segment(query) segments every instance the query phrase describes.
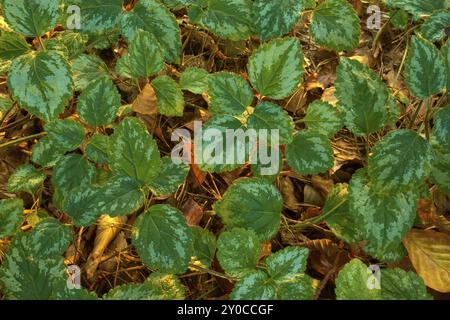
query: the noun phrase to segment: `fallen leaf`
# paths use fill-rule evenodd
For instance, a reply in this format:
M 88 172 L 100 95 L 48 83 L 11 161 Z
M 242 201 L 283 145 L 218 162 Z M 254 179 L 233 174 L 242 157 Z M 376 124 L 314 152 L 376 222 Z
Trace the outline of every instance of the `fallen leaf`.
M 184 205 L 182 209 L 183 212 L 189 226 L 193 227 L 194 226 L 198 226 L 202 218 L 204 213 L 203 209 L 196 201 L 191 198 L 189 198 L 189 199 Z
M 142 91 L 138 95 L 132 104 L 132 108 L 135 112 L 146 115 L 152 115 L 157 114 L 157 99 L 156 94 L 151 84 L 146 84 Z

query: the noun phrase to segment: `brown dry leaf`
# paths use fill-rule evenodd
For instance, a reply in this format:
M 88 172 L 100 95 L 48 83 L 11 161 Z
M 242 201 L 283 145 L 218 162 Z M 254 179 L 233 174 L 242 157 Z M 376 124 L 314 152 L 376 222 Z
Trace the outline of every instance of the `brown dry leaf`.
M 204 213 L 203 209 L 196 201 L 191 198 L 190 197 L 183 207 L 182 210 L 187 221 L 187 224 L 192 227 L 194 226 L 198 226 L 203 217 Z
M 305 185 L 303 192 L 304 192 L 304 203 L 320 207 L 324 206 L 325 198 L 320 192 L 319 193 L 316 189 L 309 185 Z
M 330 270 L 334 269 L 335 273 L 343 267 L 350 259 L 348 253 L 344 250 L 338 247 L 338 245 L 334 243 L 329 239 L 317 239 L 306 242 L 302 245 L 310 249 L 309 259 L 314 270 L 324 275 L 326 275 Z
M 318 191 L 320 192 L 322 196 L 326 198 L 331 191 L 334 185 L 334 183 L 332 179 L 321 177 L 323 176 L 312 176 L 311 179 L 312 186 Z
M 422 277 L 427 286 L 437 291 L 445 293 L 450 291 L 450 236 L 443 233 L 430 230 L 412 230 L 407 235 L 404 241 L 404 244 L 408 252 L 411 261 L 418 274 Z
M 336 90 L 335 87 L 330 87 L 323 91 L 321 100 L 325 102 L 327 102 L 334 106 L 338 105 L 337 104 L 337 99 L 335 95 Z
M 290 210 L 295 211 L 299 210 L 300 204 L 295 194 L 295 188 L 291 178 L 283 176 L 279 178 L 280 188 L 284 201 L 284 206 Z
M 259 257 L 259 260 L 264 259 L 262 258 L 267 257 L 271 255 L 272 251 L 272 246 L 271 242 L 265 242 L 261 243 L 261 253 Z
M 138 95 L 132 104 L 132 108 L 135 112 L 146 115 L 152 115 L 157 114 L 157 99 L 156 94 L 151 84 L 146 84 L 142 91 Z

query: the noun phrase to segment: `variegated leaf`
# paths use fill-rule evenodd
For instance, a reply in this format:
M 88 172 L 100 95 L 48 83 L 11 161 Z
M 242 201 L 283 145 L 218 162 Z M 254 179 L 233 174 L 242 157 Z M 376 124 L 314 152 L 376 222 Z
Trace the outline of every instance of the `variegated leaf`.
M 237 278 L 242 278 L 247 274 L 255 271 L 261 252 L 261 244 L 256 234 L 253 230 L 248 230 L 240 228 L 234 228 L 229 231 L 221 233 L 218 239 L 217 244 L 218 251 L 217 256 L 221 266 L 227 274 Z
M 163 51 L 163 55 L 167 61 L 174 63 L 180 63 L 181 47 L 181 41 L 180 28 L 179 28 L 174 15 L 166 8 L 156 0 L 140 0 L 135 6 L 132 11 L 125 13 L 121 19 L 121 25 L 124 36 L 130 41 L 132 40 L 134 34 L 139 30 L 144 30 L 150 32 L 159 43 Z
M 109 136 L 104 135 L 96 133 L 92 136 L 89 142 L 86 147 L 85 152 L 87 157 L 92 161 L 99 164 L 109 164 L 110 144 L 110 140 Z
M 72 0 L 65 5 L 75 5 L 80 8 L 81 18 L 80 16 L 81 24 L 81 31 L 87 33 L 97 33 L 107 31 L 111 29 L 117 28 L 123 9 L 123 0 Z
M 221 218 L 224 224 L 229 228 L 239 227 L 254 230 L 260 239 L 263 241 L 271 239 L 278 231 L 280 224 L 280 216 L 283 203 L 282 197 L 279 191 L 271 184 L 267 180 L 259 178 L 241 178 L 231 185 L 221 200 L 217 201 L 213 206 L 214 210 Z
M 154 270 L 158 270 L 162 272 L 181 273 L 186 272 L 192 253 L 192 247 L 193 241 L 192 236 L 192 232 L 189 228 L 185 219 L 180 211 L 168 205 L 154 205 L 137 219 L 133 229 L 132 241 L 140 257 L 145 265 Z
M 387 121 L 388 112 L 386 106 L 389 95 L 387 87 L 375 73 L 366 66 L 357 61 L 346 58 L 342 58 L 337 71 L 337 79 L 335 83 L 336 89 L 336 97 L 338 100 L 338 106 L 344 113 L 343 117 L 344 123 L 355 135 L 364 136 L 375 132 L 383 128 Z
M 374 188 L 380 191 L 391 191 L 400 192 L 406 190 L 410 190 L 421 184 L 430 172 L 432 158 L 431 147 L 429 143 L 415 132 L 406 129 L 402 129 L 390 133 L 381 141 L 374 146 L 372 150 L 372 154 L 368 160 L 368 172 L 373 183 Z
M 236 284 L 230 296 L 231 300 L 274 300 L 276 297 L 276 287 L 271 283 L 268 275 L 263 271 L 256 271 L 249 274 L 239 281 Z
M 78 99 L 77 109 L 81 118 L 94 128 L 100 126 L 109 124 L 113 122 L 121 105 L 121 97 L 117 89 L 114 84 L 110 79 L 104 77 L 91 82 L 81 94 Z
M 440 41 L 446 37 L 446 30 L 450 24 L 450 12 L 446 10 L 441 10 L 443 11 L 438 11 L 432 14 L 427 20 L 420 28 L 418 32 L 426 39 L 432 42 Z
M 22 215 L 24 210 L 23 205 L 23 199 L 2 199 L 0 202 L 0 239 L 8 237 L 13 235 L 18 229 L 22 223 L 23 219 L 22 220 Z
M 432 14 L 434 11 L 442 9 L 448 9 L 449 5 L 449 0 L 431 0 L 433 1 L 427 0 L 386 0 L 387 4 L 390 6 L 402 9 L 408 12 L 413 15 L 417 18 L 421 16 L 428 15 Z
M 192 228 L 193 238 L 193 251 L 191 261 L 194 264 L 204 268 L 210 268 L 211 264 L 215 257 L 216 251 L 216 238 L 214 234 L 206 229 L 197 226 Z
M 15 59 L 11 66 L 8 79 L 8 86 L 14 99 L 18 101 L 20 105 L 32 114 L 47 121 L 55 119 L 59 114 L 63 112 L 64 108 L 72 96 L 72 80 L 69 67 L 65 59 L 57 51 L 42 51 L 38 52 L 31 52 Z
M 442 72 L 446 67 L 444 58 L 440 51 L 436 48 L 434 44 L 424 39 L 420 36 L 413 36 L 410 43 L 409 52 L 405 66 L 405 76 L 406 84 L 413 95 L 420 99 L 426 99 L 444 90 L 447 82 L 446 72 Z
M 178 189 L 185 181 L 190 169 L 189 165 L 181 164 L 175 164 L 170 157 L 163 157 L 161 163 L 161 169 L 159 173 L 149 184 L 149 186 L 153 193 L 158 196 L 166 196 L 175 193 Z
M 450 194 L 450 153 L 447 148 L 446 152 L 438 149 L 433 149 L 433 160 L 431 169 L 431 173 L 430 177 L 431 181 L 437 185 L 439 189 L 445 193 Z
M 46 174 L 36 169 L 32 164 L 26 164 L 19 167 L 13 172 L 9 178 L 8 182 L 7 187 L 8 192 L 27 192 L 34 195 L 37 190 L 41 187 L 46 178 Z
M 304 57 L 299 40 L 295 38 L 286 38 L 282 39 L 278 39 L 262 45 L 254 51 L 249 60 L 248 67 L 249 77 L 250 81 L 255 88 L 261 95 L 269 97 L 273 99 L 282 99 L 292 94 L 301 82 L 304 71 L 303 67 Z
M 30 49 L 30 47 L 26 41 L 24 37 L 16 33 L 10 32 L 4 32 L 0 34 L 0 59 L 8 60 L 13 59 L 27 53 Z
M 53 145 L 59 150 L 67 151 L 71 151 L 79 147 L 83 141 L 85 137 L 85 132 L 83 126 L 79 123 L 73 120 L 67 119 L 62 120 L 56 120 L 48 123 L 43 127 L 48 134 L 48 139 L 50 139 Z
M 291 144 L 286 146 L 286 158 L 289 165 L 295 172 L 305 175 L 309 175 L 322 173 L 328 170 L 333 166 L 334 160 L 333 151 L 330 140 L 325 136 L 319 135 L 313 131 L 305 130 L 296 134 Z
M 359 18 L 352 6 L 347 0 L 326 0 L 314 9 L 313 16 L 310 29 L 310 33 L 315 42 L 324 47 L 337 51 L 352 50 L 359 45 L 359 37 L 361 33 Z
M 31 160 L 35 163 L 45 168 L 53 167 L 64 155 L 66 151 L 60 148 L 56 145 L 54 141 L 47 137 L 45 137 L 41 139 L 40 138 L 39 142 L 34 145 L 32 149 L 32 153 Z
M 308 106 L 306 117 L 303 118 L 303 122 L 307 125 L 308 130 L 318 132 L 316 133 L 330 137 L 334 136 L 343 126 L 343 121 L 341 112 L 330 104 L 324 101 L 315 101 Z
M 298 275 L 304 272 L 306 268 L 307 259 L 308 255 L 308 249 L 306 248 L 291 246 L 292 247 L 287 247 L 269 256 L 265 261 L 267 267 L 267 271 L 273 281 L 280 285 L 285 282 L 295 279 Z
M 193 67 L 187 69 L 181 74 L 180 81 L 180 85 L 182 90 L 186 90 L 191 92 L 195 94 L 201 94 L 208 91 L 208 84 L 209 72 L 204 69 Z
M 86 89 L 86 87 L 94 81 L 98 81 L 102 79 L 109 79 L 109 75 L 108 68 L 104 62 L 97 56 L 93 55 L 82 54 L 77 57 L 71 61 L 71 66 L 72 70 L 75 89 L 78 91 L 82 91 Z
M 181 89 L 177 83 L 171 78 L 167 76 L 159 76 L 152 81 L 151 84 L 155 92 L 157 99 L 157 106 L 159 113 L 168 116 L 182 116 L 184 111 L 184 97 Z

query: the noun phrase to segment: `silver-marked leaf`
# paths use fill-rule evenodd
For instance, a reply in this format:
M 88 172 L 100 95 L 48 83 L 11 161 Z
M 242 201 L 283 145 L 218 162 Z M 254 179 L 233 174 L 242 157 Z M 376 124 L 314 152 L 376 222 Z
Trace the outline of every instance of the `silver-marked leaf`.
M 432 182 L 436 184 L 440 190 L 450 195 L 450 151 L 445 152 L 438 149 L 433 149 L 433 159 L 430 178 Z
M 72 0 L 65 5 L 75 5 L 79 7 L 81 15 L 80 20 L 81 31 L 87 33 L 95 33 L 107 31 L 117 27 L 123 10 L 123 0 Z
M 318 132 L 316 133 L 330 137 L 334 136 L 343 126 L 343 121 L 341 112 L 336 108 L 327 102 L 323 101 L 315 101 L 308 106 L 306 117 L 303 118 L 303 122 L 307 125 L 308 130 Z
M 60 2 L 59 0 L 3 0 L 3 8 L 6 21 L 11 28 L 24 35 L 30 37 L 36 37 L 41 36 L 55 27 L 59 18 L 61 13 Z
M 192 228 L 193 240 L 193 251 L 191 261 L 193 264 L 198 265 L 204 268 L 209 268 L 211 264 L 214 259 L 216 251 L 216 238 L 214 234 L 206 229 L 196 226 Z
M 28 250 L 32 251 L 36 258 L 42 260 L 56 256 L 61 256 L 66 250 L 73 239 L 73 235 L 70 227 L 62 224 L 57 220 L 53 218 L 49 218 L 41 221 L 37 224 L 28 238 Z
M 140 0 L 135 6 L 132 11 L 125 13 L 121 19 L 121 25 L 122 31 L 126 39 L 130 41 L 132 40 L 134 34 L 139 30 L 144 30 L 150 32 L 159 43 L 163 51 L 163 55 L 167 61 L 178 64 L 180 62 L 181 48 L 181 40 L 180 29 L 174 15 L 166 8 L 157 1 L 153 0 Z
M 217 201 L 213 206 L 214 210 L 221 218 L 224 224 L 229 228 L 239 227 L 254 230 L 258 236 L 262 241 L 269 240 L 277 233 L 280 225 L 280 216 L 283 204 L 282 196 L 278 190 L 271 184 L 267 180 L 259 178 L 243 178 L 238 180 L 232 185 L 229 188 L 221 200 Z
M 375 188 L 381 191 L 386 190 L 396 192 L 411 189 L 421 184 L 428 175 L 430 171 L 432 157 L 430 144 L 415 132 L 406 129 L 402 129 L 390 133 L 381 141 L 374 146 L 372 150 L 372 154 L 368 160 L 368 172 Z
M 245 39 L 249 37 L 253 34 L 253 3 L 249 0 L 230 0 L 226 1 L 218 0 L 209 0 L 207 8 L 203 13 L 201 21 L 206 26 L 208 30 L 220 37 L 236 41 Z
M 267 130 L 268 142 L 267 140 L 268 146 L 272 144 L 277 145 L 276 141 L 272 141 L 271 134 L 273 130 L 278 130 L 278 144 L 282 145 L 291 143 L 293 139 L 294 127 L 294 122 L 288 113 L 282 108 L 280 106 L 270 102 L 263 102 L 255 107 L 252 114 L 249 117 L 247 121 L 248 128 L 256 130 L 261 134 L 261 130 Z
M 204 125 L 202 133 L 198 135 L 201 140 L 195 143 L 195 160 L 201 170 L 209 172 L 222 172 L 231 171 L 244 165 L 248 161 L 249 150 L 252 150 L 252 146 L 248 145 L 245 139 L 246 135 L 246 131 L 241 122 L 235 118 L 227 115 L 214 117 Z M 226 131 L 231 129 L 236 138 L 232 144 L 232 137 L 227 137 Z
M 381 269 L 381 288 L 382 298 L 385 300 L 431 300 L 432 296 L 428 292 L 423 280 L 415 273 L 410 271 L 408 272 L 398 268 L 391 269 Z
M 99 50 L 105 50 L 117 44 L 120 38 L 121 34 L 120 28 L 116 28 L 114 29 L 110 29 L 106 31 L 102 32 L 98 32 L 94 34 L 89 34 L 89 37 L 88 46 Z
M 183 164 L 175 164 L 170 157 L 163 157 L 161 160 L 161 169 L 159 173 L 149 184 L 149 186 L 153 193 L 158 196 L 166 196 L 175 193 L 178 189 L 185 181 L 190 169 L 189 165 Z
M 263 178 L 270 182 L 274 182 L 281 171 L 283 166 L 283 156 L 278 146 L 265 146 L 260 144 L 258 148 L 258 157 L 255 161 L 253 157 L 255 154 L 250 154 L 251 169 L 253 176 Z M 264 153 L 264 149 L 266 147 L 267 157 L 261 158 L 261 149 Z
M 144 124 L 136 118 L 126 118 L 116 127 L 114 133 L 111 137 L 111 146 L 115 146 L 111 150 L 111 165 L 114 171 L 128 176 L 142 183 L 149 183 L 160 174 L 161 163 L 159 151 L 156 143 L 152 136 L 150 136 Z
M 185 296 L 185 290 L 181 282 L 175 275 L 165 274 L 154 272 L 141 284 L 135 284 L 135 283 L 120 285 L 109 291 L 103 298 L 106 300 L 182 300 Z
M 241 116 L 251 104 L 253 100 L 253 93 L 251 88 L 247 81 L 237 74 L 226 72 L 214 73 L 208 77 L 208 94 L 210 97 L 210 102 L 209 107 L 212 114 L 225 114 L 235 116 Z
M 60 159 L 54 168 L 51 181 L 55 189 L 53 196 L 53 202 L 59 209 L 63 210 L 65 200 L 69 197 L 72 192 L 78 188 L 89 185 L 92 181 L 96 172 L 95 167 L 86 160 L 83 156 L 76 154 L 69 154 Z
M 434 124 L 432 134 L 433 132 L 433 140 L 432 142 L 434 147 L 440 148 L 444 150 L 450 150 L 450 105 L 441 109 L 435 114 L 434 119 Z
M 0 59 L 10 60 L 27 53 L 30 49 L 30 47 L 26 41 L 24 37 L 16 33 L 10 32 L 4 32 L 0 34 Z
M 48 134 L 48 138 L 52 141 L 53 145 L 59 149 L 57 150 L 71 151 L 79 147 L 83 141 L 85 136 L 85 132 L 83 126 L 79 123 L 73 120 L 66 119 L 62 120 L 57 120 L 47 123 L 44 127 Z
M 450 41 L 447 40 L 445 44 L 441 49 L 441 52 L 444 58 L 446 66 L 447 74 L 447 82 L 446 86 L 447 92 L 450 92 Z
M 375 189 L 368 177 L 366 169 L 361 169 L 352 176 L 349 189 L 349 208 L 358 223 L 358 228 L 361 232 L 362 239 L 368 241 L 363 250 L 379 260 L 390 262 L 397 261 L 406 254 L 401 242 L 408 231 L 412 228 L 416 214 L 416 207 L 417 195 L 414 191 L 402 192 L 396 189 L 394 193 L 380 192 Z
M 310 29 L 310 33 L 315 42 L 324 47 L 337 51 L 352 50 L 358 46 L 359 41 L 359 37 L 361 33 L 359 17 L 353 8 L 352 5 L 345 0 L 326 0 L 315 8 Z
M 32 155 L 31 160 L 35 163 L 45 168 L 53 167 L 64 155 L 66 151 L 60 148 L 56 145 L 54 141 L 47 137 L 45 137 L 41 139 L 40 138 L 39 142 L 34 145 L 32 149 Z
M 303 274 L 291 278 L 277 285 L 277 299 L 284 300 L 310 300 L 314 299 L 315 290 L 313 286 L 313 279 L 307 275 Z
M 306 268 L 307 259 L 308 255 L 308 249 L 302 247 L 290 246 L 292 247 L 287 247 L 271 255 L 266 259 L 267 271 L 271 278 L 273 280 L 278 284 L 294 279 L 298 275 L 304 272 Z
M 33 195 L 42 185 L 46 178 L 46 174 L 42 172 L 37 170 L 32 164 L 26 164 L 19 167 L 13 172 L 9 178 L 8 182 L 7 187 L 8 192 L 27 192 Z
M 443 11 L 438 11 L 432 14 L 420 28 L 418 32 L 426 39 L 432 42 L 440 41 L 446 37 L 446 30 L 450 24 L 450 13 L 446 10 L 441 10 Z
M 305 130 L 296 134 L 292 143 L 286 146 L 286 158 L 289 165 L 293 170 L 300 174 L 307 175 L 322 173 L 328 170 L 332 167 L 334 162 L 333 151 L 330 140 L 325 136 L 319 135 L 313 131 Z
M 350 212 L 348 197 L 348 184 L 336 184 L 326 200 L 322 211 L 326 218 L 324 216 L 324 220 L 336 236 L 348 243 L 353 244 L 363 240 L 362 236 L 362 232 L 360 229 L 360 224 L 358 221 L 358 216 L 351 211 Z
M 85 151 L 86 155 L 90 160 L 99 164 L 109 164 L 110 144 L 110 140 L 109 136 L 104 135 L 100 134 L 94 134 L 87 145 Z
M 132 237 L 133 243 L 143 263 L 153 270 L 158 270 L 162 272 L 178 273 L 182 273 L 186 271 L 192 254 L 192 232 L 181 212 L 175 208 L 167 205 L 155 205 L 143 214 L 139 216 L 133 228 L 133 233 Z
M 420 99 L 426 99 L 444 90 L 447 82 L 446 72 L 442 72 L 446 67 L 444 57 L 434 44 L 424 39 L 420 36 L 413 36 L 410 43 L 409 52 L 406 62 L 404 76 L 405 74 L 406 85 L 414 96 Z
M 239 281 L 238 281 L 229 297 L 233 300 L 274 300 L 276 297 L 276 287 L 269 281 L 270 279 L 268 275 L 263 271 L 256 271 L 249 274 Z
M 57 51 L 40 51 L 38 52 L 31 52 L 15 59 L 12 64 L 9 72 L 8 85 L 14 99 L 18 101 L 20 105 L 32 114 L 46 121 L 50 121 L 56 118 L 59 114 L 63 112 L 65 106 L 72 96 L 72 80 L 69 67 L 65 59 Z
M 23 221 L 22 216 L 24 210 L 23 205 L 23 199 L 4 199 L 0 201 L 0 239 L 8 237 L 13 235 L 19 228 Z
M 231 230 L 221 233 L 217 241 L 217 257 L 220 264 L 227 274 L 237 278 L 242 278 L 247 274 L 255 271 L 261 252 L 261 243 L 254 231 L 240 228 L 235 228 Z
M 1 93 L 0 94 L 0 115 L 2 115 L 3 117 L 4 112 L 5 112 L 12 108 L 13 104 L 13 102 L 9 96 L 9 95 Z
M 346 58 L 342 58 L 337 71 L 337 79 L 335 83 L 336 89 L 336 97 L 338 100 L 338 106 L 344 113 L 343 117 L 344 123 L 355 135 L 362 136 L 373 133 L 383 128 L 387 121 L 388 112 L 386 106 L 389 95 L 387 87 L 375 73 L 365 65 L 357 61 Z
M 119 65 L 122 63 L 128 67 L 130 75 L 134 78 L 147 77 L 154 75 L 162 69 L 164 65 L 163 55 L 160 47 L 154 36 L 147 31 L 139 30 L 133 34 L 129 44 L 129 50 L 127 55 L 119 59 L 116 69 L 122 70 L 123 66 Z M 127 74 L 120 74 L 124 76 Z
M 159 113 L 168 116 L 182 116 L 184 109 L 184 97 L 181 89 L 177 83 L 171 78 L 167 76 L 159 76 L 152 81 L 151 84 L 155 92 L 157 99 L 157 106 Z
M 290 0 L 286 1 L 282 0 L 274 0 L 270 1 L 262 0 L 255 0 L 256 24 L 262 41 L 281 36 L 289 32 L 296 24 L 300 18 L 302 10 L 304 9 L 305 4 L 305 0 Z
M 181 74 L 180 81 L 180 85 L 182 90 L 190 91 L 195 94 L 201 94 L 208 91 L 208 82 L 209 72 L 204 69 L 193 67 L 187 69 Z
M 271 42 L 261 45 L 258 49 L 254 51 L 249 60 L 248 67 L 249 77 L 250 81 L 254 87 L 261 95 L 280 100 L 285 98 L 292 94 L 301 82 L 304 71 L 303 63 L 304 57 L 299 39 L 294 38 L 288 38 L 273 40 Z
M 93 55 L 81 54 L 76 58 L 71 61 L 71 64 L 74 82 L 75 88 L 78 91 L 82 91 L 86 89 L 86 87 L 94 81 L 100 81 L 100 79 L 109 79 L 109 75 L 108 68 L 104 62 L 97 56 Z
M 65 53 L 69 59 L 73 59 L 79 56 L 82 52 L 86 50 L 86 44 L 88 40 L 88 35 L 80 33 L 67 30 L 57 34 L 54 38 L 47 40 L 45 44 L 47 49 L 49 49 L 49 42 L 53 40 L 55 47 L 62 47 Z
M 428 15 L 432 14 L 434 11 L 442 9 L 448 9 L 449 5 L 448 0 L 431 0 L 433 1 L 427 0 L 386 0 L 387 4 L 392 7 L 403 9 L 413 15 L 417 18 L 421 16 Z
M 93 127 L 96 127 L 109 124 L 113 122 L 121 105 L 121 97 L 113 82 L 107 78 L 101 78 L 89 84 L 79 97 L 77 107 L 80 117 Z

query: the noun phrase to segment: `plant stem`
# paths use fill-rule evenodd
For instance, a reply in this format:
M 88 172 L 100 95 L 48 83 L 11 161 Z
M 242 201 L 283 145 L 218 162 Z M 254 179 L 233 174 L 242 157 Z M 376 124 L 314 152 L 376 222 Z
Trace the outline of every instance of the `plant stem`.
M 44 42 L 43 42 L 41 37 L 38 37 L 39 42 L 41 47 L 43 51 L 46 51 L 46 46 L 45 48 Z
M 42 137 L 47 135 L 47 133 L 46 132 L 42 132 L 40 133 L 24 137 L 14 140 L 7 142 L 3 144 L 0 144 L 0 150 L 13 146 L 22 142 Z
M 430 129 L 429 124 L 431 112 L 431 106 L 430 102 L 431 98 L 430 98 L 425 101 L 427 101 L 426 105 L 426 109 L 425 126 L 425 134 L 428 141 L 430 138 Z
M 230 281 L 236 281 L 236 279 L 227 275 L 210 269 L 204 268 L 200 266 L 191 263 L 190 262 L 189 267 L 200 271 L 206 273 L 222 278 L 226 279 Z
M 329 216 L 334 212 L 346 202 L 347 202 L 347 198 L 346 198 L 341 201 L 334 207 L 330 210 L 325 213 L 320 215 L 300 222 L 293 226 L 293 227 L 297 229 L 301 229 L 312 224 L 316 224 L 322 221 Z

